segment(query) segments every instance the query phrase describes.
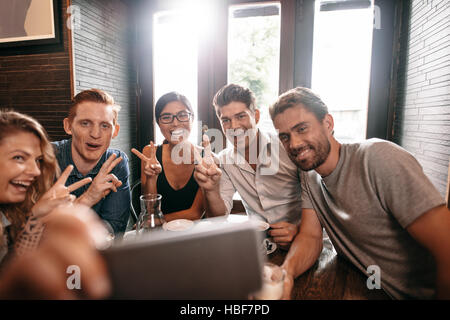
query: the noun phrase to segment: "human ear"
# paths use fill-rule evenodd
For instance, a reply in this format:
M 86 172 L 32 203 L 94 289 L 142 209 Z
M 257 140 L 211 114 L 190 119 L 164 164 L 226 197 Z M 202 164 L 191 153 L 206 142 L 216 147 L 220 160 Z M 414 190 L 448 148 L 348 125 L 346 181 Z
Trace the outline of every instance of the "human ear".
M 260 113 L 259 109 L 255 109 L 255 121 L 257 125 L 260 119 Z
M 331 134 L 333 133 L 334 129 L 334 121 L 333 117 L 329 114 L 326 114 L 323 120 L 322 121 L 323 124 L 325 129 Z
M 119 123 L 118 125 L 117 123 L 114 127 L 114 130 L 112 138 L 114 139 L 119 133 L 120 127 Z
M 71 128 L 71 120 L 70 122 L 69 118 L 64 118 L 63 122 L 64 130 L 68 135 L 72 135 Z

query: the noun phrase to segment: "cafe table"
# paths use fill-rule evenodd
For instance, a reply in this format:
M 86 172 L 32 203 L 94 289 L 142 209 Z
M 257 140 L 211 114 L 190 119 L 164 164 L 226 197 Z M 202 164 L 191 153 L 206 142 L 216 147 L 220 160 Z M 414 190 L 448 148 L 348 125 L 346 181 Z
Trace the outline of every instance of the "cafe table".
M 324 232 L 323 249 L 316 263 L 307 271 L 295 279 L 291 295 L 291 299 L 296 300 L 301 300 L 305 299 L 310 300 L 387 300 L 391 298 L 381 289 L 375 289 L 369 290 L 366 284 L 368 276 L 364 274 L 352 264 L 343 258 L 338 256 L 328 236 Z M 268 256 L 268 261 L 281 266 L 286 256 L 287 251 L 278 248 Z

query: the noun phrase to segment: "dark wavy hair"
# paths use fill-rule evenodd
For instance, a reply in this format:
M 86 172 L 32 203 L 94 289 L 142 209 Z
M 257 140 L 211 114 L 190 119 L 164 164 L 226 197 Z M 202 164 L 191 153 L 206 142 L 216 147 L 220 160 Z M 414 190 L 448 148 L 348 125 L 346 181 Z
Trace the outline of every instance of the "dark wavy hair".
M 221 88 L 216 94 L 213 100 L 213 104 L 218 117 L 219 115 L 220 108 L 229 104 L 232 102 L 240 102 L 244 103 L 247 107 L 249 109 L 254 113 L 256 109 L 256 100 L 253 92 L 249 89 L 236 84 L 228 84 Z
M 322 121 L 328 112 L 328 108 L 318 95 L 309 89 L 302 87 L 297 87 L 286 92 L 279 96 L 278 100 L 269 108 L 269 112 L 272 120 L 279 114 L 284 112 L 287 109 L 295 106 L 301 104 L 309 111 L 313 113 L 316 116 L 317 120 Z

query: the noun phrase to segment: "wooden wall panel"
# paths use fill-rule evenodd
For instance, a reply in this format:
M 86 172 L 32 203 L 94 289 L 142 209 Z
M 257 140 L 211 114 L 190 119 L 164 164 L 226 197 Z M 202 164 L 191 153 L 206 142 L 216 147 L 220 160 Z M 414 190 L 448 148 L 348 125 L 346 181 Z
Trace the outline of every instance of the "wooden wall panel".
M 62 122 L 67 113 L 71 98 L 70 65 L 68 31 L 65 26 L 67 5 L 65 0 L 61 0 L 60 4 L 62 40 L 62 46 L 52 46 L 52 52 L 48 53 L 28 54 L 15 54 L 5 55 L 6 50 L 0 49 L 0 108 L 12 109 L 32 116 L 42 123 L 47 130 L 52 140 L 59 140 L 67 137 L 63 129 Z M 45 51 L 44 47 L 39 48 L 32 48 L 38 51 Z

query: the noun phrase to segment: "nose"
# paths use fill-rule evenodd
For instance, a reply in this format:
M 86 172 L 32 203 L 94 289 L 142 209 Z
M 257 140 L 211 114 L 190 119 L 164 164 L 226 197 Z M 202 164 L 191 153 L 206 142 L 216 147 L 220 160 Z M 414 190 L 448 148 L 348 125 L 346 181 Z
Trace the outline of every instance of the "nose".
M 26 168 L 26 174 L 32 176 L 33 178 L 39 176 L 41 173 L 40 167 L 36 161 L 30 160 Z
M 238 120 L 233 117 L 232 119 L 231 117 L 231 124 L 230 128 L 234 130 L 240 128 L 240 124 Z
M 173 117 L 173 121 L 172 124 L 173 126 L 177 126 L 179 123 L 179 119 L 178 121 L 177 117 Z
M 95 125 L 93 126 L 92 127 L 90 131 L 90 136 L 94 138 L 100 138 L 101 134 L 101 130 L 100 126 Z
M 304 146 L 304 141 L 300 135 L 293 133 L 292 132 L 290 139 L 289 144 L 290 149 L 296 149 Z

